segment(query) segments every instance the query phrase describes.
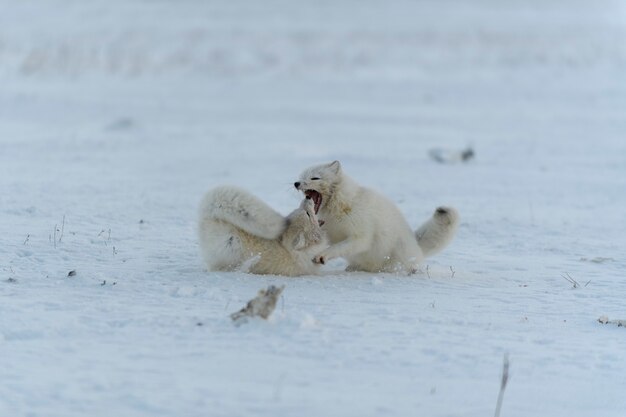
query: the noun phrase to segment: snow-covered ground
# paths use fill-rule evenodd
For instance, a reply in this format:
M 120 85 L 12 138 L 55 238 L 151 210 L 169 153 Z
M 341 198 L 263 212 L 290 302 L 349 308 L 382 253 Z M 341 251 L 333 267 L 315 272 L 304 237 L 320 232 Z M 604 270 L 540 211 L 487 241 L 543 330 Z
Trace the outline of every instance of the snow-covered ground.
M 502 416 L 625 416 L 626 410 L 626 329 L 597 322 L 599 316 L 626 320 L 626 6 L 620 0 L 597 2 L 573 0 L 381 1 L 88 1 L 1 1 L 0 28 L 0 416 L 482 416 L 494 414 L 505 353 L 510 359 L 510 378 L 504 396 Z M 284 214 L 296 207 L 301 197 L 292 187 L 303 167 L 339 159 L 352 177 L 389 195 L 416 227 L 441 203 L 457 206 L 463 218 L 457 238 L 447 250 L 426 262 L 423 273 L 412 277 L 342 272 L 342 262 L 328 266 L 323 277 L 284 278 L 204 271 L 195 235 L 196 208 L 204 191 L 217 184 L 235 184 L 251 190 Z M 228 316 L 268 284 L 285 284 L 284 295 L 271 319 L 234 327 Z M 430 149 L 462 150 L 469 145 L 476 151 L 475 159 L 466 164 L 438 164 L 427 156 Z M 562 276 L 569 275 L 580 284 L 575 288 Z

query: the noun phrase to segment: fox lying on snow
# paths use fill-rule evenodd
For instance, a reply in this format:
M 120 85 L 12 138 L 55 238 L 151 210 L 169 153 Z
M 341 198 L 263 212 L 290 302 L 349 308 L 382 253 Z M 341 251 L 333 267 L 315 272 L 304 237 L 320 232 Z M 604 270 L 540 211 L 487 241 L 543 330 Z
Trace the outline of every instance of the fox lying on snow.
M 320 267 L 312 262 L 313 257 L 327 246 L 314 208 L 313 200 L 307 196 L 298 208 L 285 218 L 262 201 L 247 191 L 235 187 L 223 186 L 209 191 L 202 201 L 199 214 L 199 238 L 202 254 L 209 270 L 219 270 L 226 271 L 241 270 L 255 274 L 269 274 L 291 276 L 314 274 Z
M 293 185 L 314 201 L 315 211 L 324 222 L 323 229 L 327 235 L 331 245 L 316 255 L 312 261 L 322 264 L 333 258 L 342 257 L 349 262 L 347 270 L 352 271 L 358 270 L 373 272 L 400 272 L 415 273 L 424 257 L 432 255 L 442 250 L 452 239 L 458 226 L 459 218 L 457 211 L 450 207 L 438 207 L 432 217 L 414 233 L 399 210 L 392 202 L 376 191 L 360 186 L 343 172 L 339 160 L 328 164 L 318 165 L 305 170 Z

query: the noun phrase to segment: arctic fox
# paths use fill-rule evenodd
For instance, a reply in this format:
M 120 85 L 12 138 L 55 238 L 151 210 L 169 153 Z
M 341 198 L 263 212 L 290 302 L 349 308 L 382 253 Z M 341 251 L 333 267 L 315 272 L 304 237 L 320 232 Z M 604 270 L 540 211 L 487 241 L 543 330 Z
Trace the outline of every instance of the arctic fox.
M 313 199 L 306 197 L 298 208 L 285 218 L 255 196 L 244 190 L 235 187 L 223 186 L 209 191 L 202 200 L 199 213 L 199 241 L 203 257 L 209 269 L 226 271 L 241 270 L 255 274 L 269 274 L 291 276 L 314 274 L 319 267 L 310 261 L 314 256 L 326 247 L 324 237 L 314 209 Z
M 339 160 L 328 164 L 319 165 L 304 170 L 294 187 L 313 199 L 316 212 L 324 223 L 324 229 L 331 245 L 314 256 L 313 262 L 323 264 L 330 259 L 341 257 L 349 262 L 347 270 L 351 271 L 358 270 L 372 272 L 400 272 L 413 273 L 417 271 L 425 256 L 433 255 L 443 249 L 453 238 L 459 222 L 458 212 L 452 207 L 438 207 L 432 217 L 414 233 L 397 207 L 384 196 L 373 190 L 360 186 L 343 172 Z

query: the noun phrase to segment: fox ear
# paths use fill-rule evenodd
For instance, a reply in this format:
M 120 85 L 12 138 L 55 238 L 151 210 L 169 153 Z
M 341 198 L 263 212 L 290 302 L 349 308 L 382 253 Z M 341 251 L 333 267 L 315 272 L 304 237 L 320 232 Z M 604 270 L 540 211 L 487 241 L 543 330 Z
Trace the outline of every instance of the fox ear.
M 299 233 L 293 240 L 292 244 L 294 249 L 296 250 L 300 250 L 304 248 L 306 244 L 305 238 L 303 233 Z
M 339 173 L 341 169 L 341 165 L 339 161 L 337 160 L 334 161 L 327 166 L 336 174 L 338 174 Z

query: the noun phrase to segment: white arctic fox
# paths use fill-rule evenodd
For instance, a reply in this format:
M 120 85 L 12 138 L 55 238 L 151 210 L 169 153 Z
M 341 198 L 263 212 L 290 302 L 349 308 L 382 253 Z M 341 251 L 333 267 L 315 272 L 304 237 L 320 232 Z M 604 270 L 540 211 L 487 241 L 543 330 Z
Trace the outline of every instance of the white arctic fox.
M 221 270 L 226 271 L 241 270 L 255 274 L 269 274 L 291 276 L 313 274 L 319 267 L 312 262 L 312 257 L 326 247 L 322 231 L 315 212 L 313 200 L 308 197 L 303 200 L 300 207 L 285 218 L 255 196 L 244 190 L 235 187 L 223 186 L 209 191 L 202 200 L 199 213 L 199 240 L 202 253 L 209 270 Z
M 305 170 L 294 184 L 295 188 L 312 198 L 315 204 L 315 211 L 324 223 L 324 229 L 331 245 L 316 255 L 312 261 L 322 264 L 331 259 L 341 257 L 349 262 L 348 271 L 359 270 L 373 272 L 416 272 L 424 257 L 437 253 L 450 242 L 456 231 L 459 221 L 458 212 L 452 207 L 437 207 L 432 217 L 414 233 L 399 210 L 392 202 L 376 191 L 360 186 L 343 172 L 339 160 L 328 164 L 318 165 Z

